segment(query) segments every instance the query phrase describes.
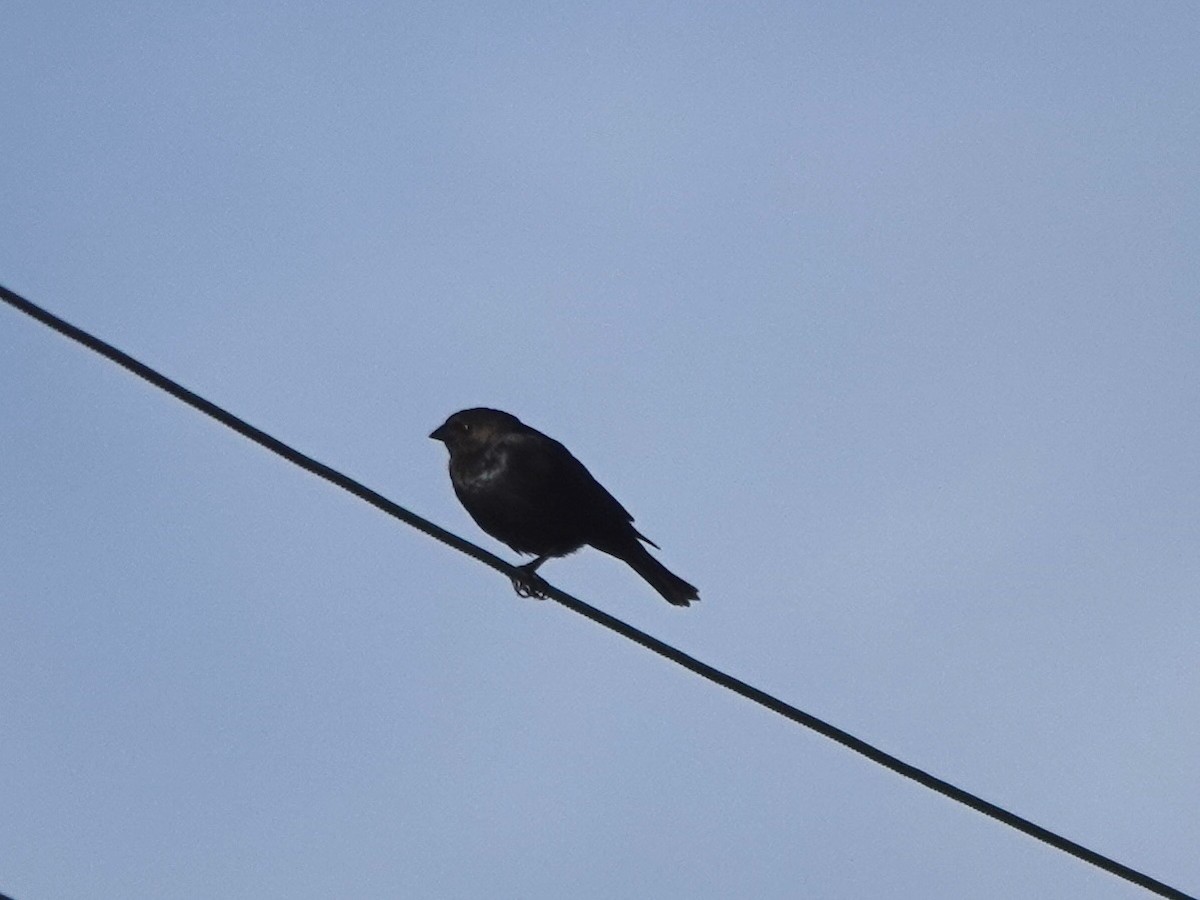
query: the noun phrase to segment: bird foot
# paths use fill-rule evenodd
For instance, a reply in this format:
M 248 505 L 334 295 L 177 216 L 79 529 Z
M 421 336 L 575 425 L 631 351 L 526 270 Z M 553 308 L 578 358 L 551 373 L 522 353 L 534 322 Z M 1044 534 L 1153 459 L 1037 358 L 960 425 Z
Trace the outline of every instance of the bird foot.
M 512 577 L 512 582 L 515 592 L 521 597 L 542 600 L 547 599 L 548 595 L 543 589 L 549 585 L 536 573 L 536 568 L 543 560 L 539 560 L 515 568 L 522 574 Z

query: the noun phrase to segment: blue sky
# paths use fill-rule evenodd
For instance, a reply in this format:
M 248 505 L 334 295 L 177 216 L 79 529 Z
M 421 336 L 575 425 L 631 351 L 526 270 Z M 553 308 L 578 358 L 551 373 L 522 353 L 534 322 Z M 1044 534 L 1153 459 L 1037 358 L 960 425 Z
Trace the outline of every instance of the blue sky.
M 45 4 L 8 9 L 0 58 L 0 280 L 310 454 L 495 551 L 455 502 L 431 429 L 462 406 L 500 406 L 565 442 L 635 515 L 668 566 L 701 588 L 701 605 L 673 610 L 622 565 L 591 550 L 544 568 L 553 583 L 964 788 L 1189 892 L 1200 892 L 1200 603 L 1200 254 L 1200 13 L 1194 3 L 654 4 Z M 1125 898 L 1142 892 L 892 775 L 549 604 L 516 599 L 505 581 L 239 438 L 12 311 L 0 308 L 0 723 L 0 890 L 22 900 L 116 897 L 716 897 Z

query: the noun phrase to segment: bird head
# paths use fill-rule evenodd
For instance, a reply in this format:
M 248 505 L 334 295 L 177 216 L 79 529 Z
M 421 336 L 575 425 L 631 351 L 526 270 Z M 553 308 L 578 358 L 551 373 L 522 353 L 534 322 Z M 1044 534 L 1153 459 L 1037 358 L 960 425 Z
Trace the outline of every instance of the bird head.
M 497 410 L 485 408 L 473 408 L 456 412 L 428 436 L 433 439 L 443 442 L 452 455 L 459 452 L 469 453 L 481 449 L 495 438 L 523 427 L 521 421 L 510 414 Z

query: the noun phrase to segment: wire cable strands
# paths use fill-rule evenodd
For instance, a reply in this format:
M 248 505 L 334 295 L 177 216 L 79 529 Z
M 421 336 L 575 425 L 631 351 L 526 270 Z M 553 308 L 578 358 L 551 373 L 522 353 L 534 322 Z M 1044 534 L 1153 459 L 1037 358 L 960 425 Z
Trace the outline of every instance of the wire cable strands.
M 1158 895 L 1179 900 L 1193 900 L 1197 898 L 1071 840 L 901 760 L 860 739 L 753 686 L 719 670 L 547 583 L 545 594 L 567 608 L 718 685 L 818 733 L 892 771 L 1040 841 Z M 0 285 L 1 300 L 66 337 L 85 346 L 229 428 L 305 470 L 337 486 L 403 522 L 513 579 L 521 573 L 515 566 L 397 504 L 355 480 L 289 446 L 100 339 L 71 324 Z

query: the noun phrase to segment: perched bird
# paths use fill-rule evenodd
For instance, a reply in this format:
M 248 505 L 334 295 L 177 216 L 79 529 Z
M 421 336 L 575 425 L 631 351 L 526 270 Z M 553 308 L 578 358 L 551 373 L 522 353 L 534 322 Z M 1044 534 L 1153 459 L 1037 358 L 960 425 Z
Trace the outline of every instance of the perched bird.
M 453 414 L 429 436 L 445 444 L 449 452 L 449 471 L 455 493 L 470 515 L 484 531 L 519 552 L 537 557 L 521 568 L 530 576 L 517 586 L 519 594 L 536 595 L 535 570 L 550 557 L 562 557 L 588 545 L 624 561 L 672 605 L 685 606 L 699 599 L 697 589 L 665 568 L 642 544 L 658 547 L 632 527 L 633 518 L 621 505 L 561 443 L 528 426 L 511 414 L 487 408 L 472 408 Z

